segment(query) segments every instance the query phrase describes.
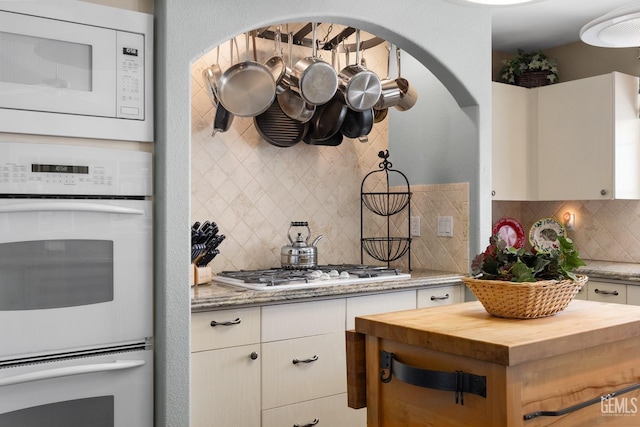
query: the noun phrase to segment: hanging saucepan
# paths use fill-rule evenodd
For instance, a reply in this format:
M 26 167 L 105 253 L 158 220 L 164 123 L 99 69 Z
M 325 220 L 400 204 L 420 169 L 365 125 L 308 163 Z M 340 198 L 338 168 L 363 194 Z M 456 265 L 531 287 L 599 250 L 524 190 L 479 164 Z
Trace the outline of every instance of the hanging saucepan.
M 372 108 L 379 99 L 381 92 L 381 85 L 380 80 L 375 73 L 367 69 L 360 64 L 359 54 L 360 44 L 360 30 L 356 29 L 356 63 L 352 65 L 348 65 L 338 73 L 339 81 L 339 88 L 343 95 L 346 105 L 353 110 L 358 111 L 363 111 Z M 349 62 L 349 50 L 345 49 L 347 57 L 347 65 Z
M 400 99 L 401 93 L 397 80 L 390 78 L 391 54 L 391 45 L 390 41 L 387 45 L 388 56 L 387 69 L 387 74 L 385 79 L 381 80 L 381 94 L 379 100 L 374 106 L 374 122 L 377 123 L 382 121 L 388 115 L 388 108 L 397 105 Z
M 265 66 L 270 70 L 276 83 L 276 94 L 282 93 L 289 88 L 284 80 L 286 69 L 285 63 L 282 57 L 281 42 L 281 34 L 280 27 L 277 27 L 274 40 L 275 44 L 275 55 L 265 62 Z
M 212 136 L 214 136 L 218 132 L 224 132 L 228 131 L 232 123 L 234 118 L 233 114 L 224 107 L 218 98 L 215 115 L 214 118 Z M 233 49 L 235 45 L 237 56 L 239 60 L 239 53 L 237 44 L 234 38 L 229 40 L 230 48 L 230 60 L 233 64 Z
M 299 121 L 305 123 L 311 120 L 316 108 L 315 105 L 308 104 L 300 95 L 291 88 L 291 71 L 293 67 L 293 33 L 288 33 L 288 48 L 289 62 L 290 66 L 286 67 L 285 74 L 283 79 L 288 89 L 277 95 L 277 100 L 283 112 L 291 118 Z
M 397 60 L 398 76 L 396 80 L 401 93 L 400 100 L 394 107 L 401 111 L 406 111 L 414 106 L 418 98 L 418 94 L 412 86 L 410 86 L 409 82 L 405 79 L 401 77 L 401 61 L 400 63 L 401 52 L 399 48 L 397 48 L 396 51 Z
M 250 59 L 249 33 L 245 33 L 247 57 L 245 61 L 233 65 L 224 72 L 220 80 L 218 91 L 219 101 L 224 107 L 236 116 L 247 117 L 255 116 L 267 110 L 275 100 L 276 83 L 270 70 L 264 65 Z
M 313 22 L 312 25 L 313 36 L 312 45 L 312 56 L 304 58 L 296 62 L 291 71 L 291 85 L 297 87 L 297 90 L 303 100 L 312 105 L 319 105 L 327 103 L 334 95 L 338 87 L 338 79 L 336 71 L 331 65 L 317 56 L 317 23 Z
M 258 132 L 264 140 L 275 146 L 282 147 L 290 147 L 301 141 L 306 135 L 309 127 L 309 123 L 303 123 L 287 116 L 280 107 L 278 102 L 274 101 L 270 107 L 264 112 L 254 117 L 254 124 Z
M 218 45 L 216 56 L 216 63 L 211 66 L 204 69 L 202 73 L 205 88 L 214 106 L 217 106 L 218 102 L 217 93 L 217 89 L 218 83 L 221 77 L 222 73 L 221 69 L 219 65 L 219 51 L 220 47 Z

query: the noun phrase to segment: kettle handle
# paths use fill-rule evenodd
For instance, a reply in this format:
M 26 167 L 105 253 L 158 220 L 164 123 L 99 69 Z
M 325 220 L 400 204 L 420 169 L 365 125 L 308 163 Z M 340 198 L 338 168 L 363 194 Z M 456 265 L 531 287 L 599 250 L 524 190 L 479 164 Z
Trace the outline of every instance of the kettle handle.
M 292 221 L 290 224 L 290 229 L 289 227 L 288 236 L 289 240 L 293 245 L 294 241 L 294 240 L 291 236 L 291 228 L 296 227 L 306 227 L 307 231 L 307 235 L 304 242 L 308 243 L 308 242 L 311 232 L 307 221 Z

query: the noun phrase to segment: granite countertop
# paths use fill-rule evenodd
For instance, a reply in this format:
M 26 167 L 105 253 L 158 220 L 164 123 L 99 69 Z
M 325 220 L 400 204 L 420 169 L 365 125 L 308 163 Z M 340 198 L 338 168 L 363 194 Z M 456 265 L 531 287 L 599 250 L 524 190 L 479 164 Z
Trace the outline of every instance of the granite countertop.
M 640 264 L 605 261 L 589 260 L 584 260 L 587 265 L 576 269 L 575 272 L 580 274 L 584 274 L 595 279 L 597 278 L 607 280 L 622 280 L 630 282 L 636 282 L 640 285 Z
M 377 282 L 371 283 L 339 285 L 313 288 L 257 291 L 215 282 L 198 285 L 191 288 L 191 312 L 243 306 L 265 305 L 290 301 L 325 297 L 332 298 L 349 295 L 354 296 L 368 293 L 387 292 L 396 290 L 413 289 L 461 282 L 462 274 L 431 270 L 417 270 L 411 272 L 411 278 L 406 280 Z
M 191 288 L 191 308 L 192 312 L 236 307 L 274 304 L 299 300 L 322 298 L 334 298 L 344 296 L 355 296 L 360 294 L 387 292 L 396 290 L 411 289 L 456 283 L 461 281 L 463 274 L 433 270 L 417 270 L 411 272 L 411 278 L 406 280 L 329 286 L 304 289 L 294 289 L 257 291 L 215 282 L 198 285 Z M 595 279 L 612 280 L 620 280 L 640 284 L 640 264 L 590 260 L 585 260 L 587 265 L 576 270 L 580 274 L 584 274 Z

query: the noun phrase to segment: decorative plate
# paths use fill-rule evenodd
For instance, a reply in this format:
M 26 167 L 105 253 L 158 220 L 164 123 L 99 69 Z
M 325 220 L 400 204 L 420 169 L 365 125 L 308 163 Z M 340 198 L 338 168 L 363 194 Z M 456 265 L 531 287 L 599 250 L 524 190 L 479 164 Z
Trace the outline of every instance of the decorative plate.
M 508 217 L 503 217 L 494 224 L 492 234 L 499 234 L 500 236 L 508 245 L 519 249 L 523 247 L 525 243 L 525 233 L 523 227 L 516 219 Z
M 564 225 L 554 218 L 549 217 L 540 219 L 533 224 L 529 232 L 529 242 L 534 249 L 539 252 L 548 252 L 551 250 L 559 247 L 558 236 L 566 236 L 566 230 Z

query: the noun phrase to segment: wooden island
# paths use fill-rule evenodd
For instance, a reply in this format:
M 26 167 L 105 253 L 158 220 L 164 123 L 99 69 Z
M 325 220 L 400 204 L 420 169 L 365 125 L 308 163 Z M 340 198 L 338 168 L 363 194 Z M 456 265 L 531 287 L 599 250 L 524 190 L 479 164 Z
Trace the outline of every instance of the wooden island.
M 640 426 L 640 307 L 578 300 L 573 300 L 564 311 L 546 318 L 522 320 L 497 318 L 488 314 L 478 301 L 446 306 L 356 317 L 355 330 L 347 332 L 347 368 L 349 407 L 358 408 L 366 406 L 368 427 L 452 426 L 523 427 L 554 426 Z

